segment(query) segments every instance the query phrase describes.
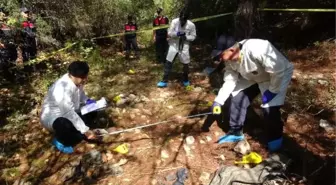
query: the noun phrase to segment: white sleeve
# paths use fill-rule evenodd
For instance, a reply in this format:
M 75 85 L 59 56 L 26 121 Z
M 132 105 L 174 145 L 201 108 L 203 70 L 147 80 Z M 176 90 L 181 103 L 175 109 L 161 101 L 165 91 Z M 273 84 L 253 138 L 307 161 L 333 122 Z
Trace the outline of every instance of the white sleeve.
M 174 38 L 179 37 L 177 36 L 176 27 L 176 22 L 177 21 L 173 20 L 170 25 L 168 29 L 168 33 L 169 37 Z
M 86 95 L 83 89 L 83 87 L 80 87 L 80 103 L 87 103 L 85 102 L 89 99 Z
M 55 98 L 56 102 L 59 106 L 60 109 L 63 114 L 63 116 L 71 121 L 76 129 L 83 134 L 89 130 L 89 127 L 86 126 L 84 122 L 79 115 L 75 112 L 75 108 L 74 103 L 72 99 L 72 94 L 71 90 L 64 88 L 61 85 L 56 87 L 53 93 L 53 95 Z
M 194 24 L 192 24 L 194 23 L 190 24 L 190 32 L 186 33 L 186 40 L 189 41 L 194 41 L 196 38 L 196 28 Z
M 220 103 L 218 104 L 224 105 L 225 102 L 230 95 L 234 90 L 236 86 L 237 80 L 238 82 L 239 73 L 233 70 L 229 67 L 226 67 L 226 70 L 224 76 L 224 81 L 225 81 L 223 85 L 219 91 L 219 92 L 216 98 L 215 97 L 215 102 Z
M 274 93 L 279 93 L 281 85 L 282 80 L 284 76 L 285 67 L 288 62 L 288 61 L 285 56 L 274 47 L 271 43 L 267 41 L 266 44 L 265 51 L 262 53 L 258 53 L 257 56 L 252 56 L 255 58 L 260 61 L 261 61 L 262 65 L 267 73 L 270 73 L 270 83 L 269 90 Z

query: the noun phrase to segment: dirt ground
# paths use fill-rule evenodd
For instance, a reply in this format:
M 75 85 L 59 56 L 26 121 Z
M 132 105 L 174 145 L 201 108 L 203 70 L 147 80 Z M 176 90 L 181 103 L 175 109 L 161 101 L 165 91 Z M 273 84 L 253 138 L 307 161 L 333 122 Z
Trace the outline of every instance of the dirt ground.
M 72 155 L 61 154 L 52 147 L 50 134 L 40 126 L 38 118 L 39 110 L 39 104 L 35 105 L 35 109 L 14 116 L 16 120 L 14 125 L 10 119 L 2 123 L 0 137 L 0 161 L 2 173 L 0 180 L 0 184 L 97 184 L 118 185 L 173 184 L 174 180 L 168 178 L 175 174 L 178 169 L 185 168 L 189 169 L 189 178 L 185 181 L 185 185 L 198 184 L 208 184 L 215 171 L 223 165 L 234 165 L 234 161 L 240 160 L 241 156 L 233 151 L 234 144 L 217 145 L 216 140 L 227 132 L 226 110 L 222 121 L 215 121 L 213 116 L 200 116 L 193 118 L 186 117 L 210 112 L 210 106 L 216 95 L 214 89 L 218 88 L 218 82 L 213 83 L 213 78 L 218 78 L 219 74 L 208 77 L 201 73 L 205 66 L 202 62 L 196 63 L 196 58 L 200 57 L 196 47 L 191 75 L 192 89 L 185 89 L 178 80 L 180 74 L 174 73 L 168 88 L 161 89 L 154 86 L 160 77 L 162 66 L 152 62 L 144 64 L 138 63 L 126 67 L 126 72 L 111 76 L 105 71 L 93 71 L 91 81 L 86 88 L 89 94 L 97 98 L 104 96 L 112 103 L 115 96 L 121 94 L 129 100 L 117 106 L 115 102 L 105 111 L 99 113 L 99 126 L 109 131 L 115 131 L 163 121 L 168 121 L 160 125 L 104 137 L 102 144 L 92 144 L 83 142 L 76 146 L 76 153 Z M 291 177 L 299 179 L 304 177 L 308 180 L 300 184 L 335 184 L 335 129 L 327 130 L 320 126 L 320 119 L 328 121 L 331 128 L 335 128 L 335 96 L 336 64 L 335 47 L 334 43 L 325 43 L 300 50 L 290 50 L 286 52 L 295 67 L 293 78 L 287 96 L 287 100 L 282 112 L 285 125 L 284 146 L 281 152 L 293 160 L 287 171 Z M 264 159 L 269 156 L 265 143 L 261 108 L 257 99 L 249 110 L 244 131 L 247 140 L 251 146 L 252 150 L 260 154 Z M 88 172 L 80 178 L 72 179 L 68 178 L 75 175 L 74 168 L 82 158 L 84 154 L 95 149 L 101 153 L 103 163 L 114 164 L 121 160 L 122 173 L 117 174 L 101 173 L 95 174 Z M 38 94 L 32 86 L 22 86 L 17 88 L 1 87 L 1 105 L 6 108 L 2 113 L 13 112 L 12 106 L 31 106 L 29 100 Z M 114 153 L 113 148 L 124 143 L 128 145 L 130 151 L 126 154 Z M 201 126 L 206 122 L 213 122 L 209 132 L 201 132 Z M 186 138 L 191 136 L 196 140 L 191 144 L 186 144 Z M 134 74 L 126 73 L 131 67 L 135 70 Z M 175 72 L 180 67 L 174 67 Z

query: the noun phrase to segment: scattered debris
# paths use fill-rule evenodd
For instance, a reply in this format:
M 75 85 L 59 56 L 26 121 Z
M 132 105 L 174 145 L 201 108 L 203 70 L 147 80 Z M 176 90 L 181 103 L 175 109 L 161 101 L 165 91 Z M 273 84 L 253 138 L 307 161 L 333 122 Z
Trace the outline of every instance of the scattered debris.
M 124 165 L 129 161 L 127 159 L 123 158 L 119 160 L 120 161 L 112 165 L 113 166 L 115 167 Z
M 255 152 L 251 152 L 250 154 L 246 155 L 243 156 L 241 161 L 235 161 L 235 164 L 258 164 L 262 162 L 262 158 L 259 154 Z
M 175 178 L 177 178 L 175 173 L 173 174 L 171 174 L 167 175 L 165 179 L 167 180 L 165 181 L 173 181 L 177 179 Z
M 234 151 L 243 155 L 244 155 L 248 154 L 251 150 L 250 144 L 247 142 L 248 141 L 244 139 L 244 140 L 239 141 L 235 147 L 234 146 Z
M 161 159 L 165 159 L 169 158 L 169 154 L 166 150 L 162 150 L 161 153 Z
M 195 87 L 193 91 L 198 93 L 203 91 L 204 90 L 200 87 L 196 87 L 196 89 Z
M 321 119 L 319 123 L 319 126 L 324 129 L 328 132 L 333 132 L 335 130 L 335 126 L 332 126 L 327 120 Z
M 189 85 L 184 88 L 188 91 L 193 91 L 195 89 L 191 86 Z
M 185 168 L 181 168 L 183 169 L 179 169 L 177 172 L 177 179 L 174 183 L 173 185 L 184 185 L 184 181 L 188 178 L 188 170 Z
M 187 136 L 185 140 L 187 145 L 190 145 L 194 144 L 195 140 L 196 139 L 192 136 L 188 136 L 188 138 Z
M 112 150 L 121 154 L 127 154 L 129 150 L 129 149 L 126 143 L 122 144 L 118 146 L 114 149 Z
M 206 172 L 202 172 L 199 178 L 199 179 L 202 183 L 203 184 L 208 184 L 209 182 L 210 176 L 211 174 Z
M 186 152 L 186 156 L 191 157 L 193 157 L 193 155 L 191 151 L 191 149 L 188 145 L 184 144 L 183 147 L 184 151 Z
M 135 74 L 135 71 L 131 69 L 129 71 L 128 69 L 128 74 Z
M 329 85 L 329 82 L 326 80 L 321 80 L 321 79 L 317 81 L 318 83 L 325 86 Z

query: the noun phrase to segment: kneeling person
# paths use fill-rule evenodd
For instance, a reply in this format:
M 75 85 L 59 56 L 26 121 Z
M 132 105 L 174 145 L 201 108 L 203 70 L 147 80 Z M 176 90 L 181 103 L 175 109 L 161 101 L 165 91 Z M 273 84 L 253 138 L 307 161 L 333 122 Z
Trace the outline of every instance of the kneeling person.
M 50 131 L 54 132 L 53 145 L 59 150 L 64 153 L 73 153 L 73 147 L 84 139 L 87 139 L 93 136 L 93 132 L 89 130 L 93 123 L 96 116 L 96 112 L 92 112 L 85 115 L 84 116 L 80 114 L 80 105 L 94 103 L 95 101 L 88 98 L 83 91 L 83 87 L 87 80 L 89 71 L 89 67 L 87 63 L 82 61 L 75 61 L 70 64 L 68 68 L 68 73 L 64 75 L 53 84 L 49 90 L 44 100 L 42 107 L 41 122 L 44 127 Z

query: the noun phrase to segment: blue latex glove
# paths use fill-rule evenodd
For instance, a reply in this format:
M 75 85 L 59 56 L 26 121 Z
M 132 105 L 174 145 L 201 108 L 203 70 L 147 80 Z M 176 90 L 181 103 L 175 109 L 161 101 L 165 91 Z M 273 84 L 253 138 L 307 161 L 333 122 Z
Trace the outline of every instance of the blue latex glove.
M 182 37 L 180 36 L 185 36 L 185 33 L 183 32 L 177 32 L 177 36 Z
M 263 93 L 262 98 L 262 103 L 265 104 L 271 101 L 277 94 L 275 93 L 270 92 L 272 91 L 267 90 Z
M 96 101 L 92 99 L 87 99 L 86 104 L 87 105 L 92 103 L 96 103 Z
M 211 109 L 214 115 L 220 115 L 221 113 L 221 107 L 222 105 L 216 102 L 214 102 Z

